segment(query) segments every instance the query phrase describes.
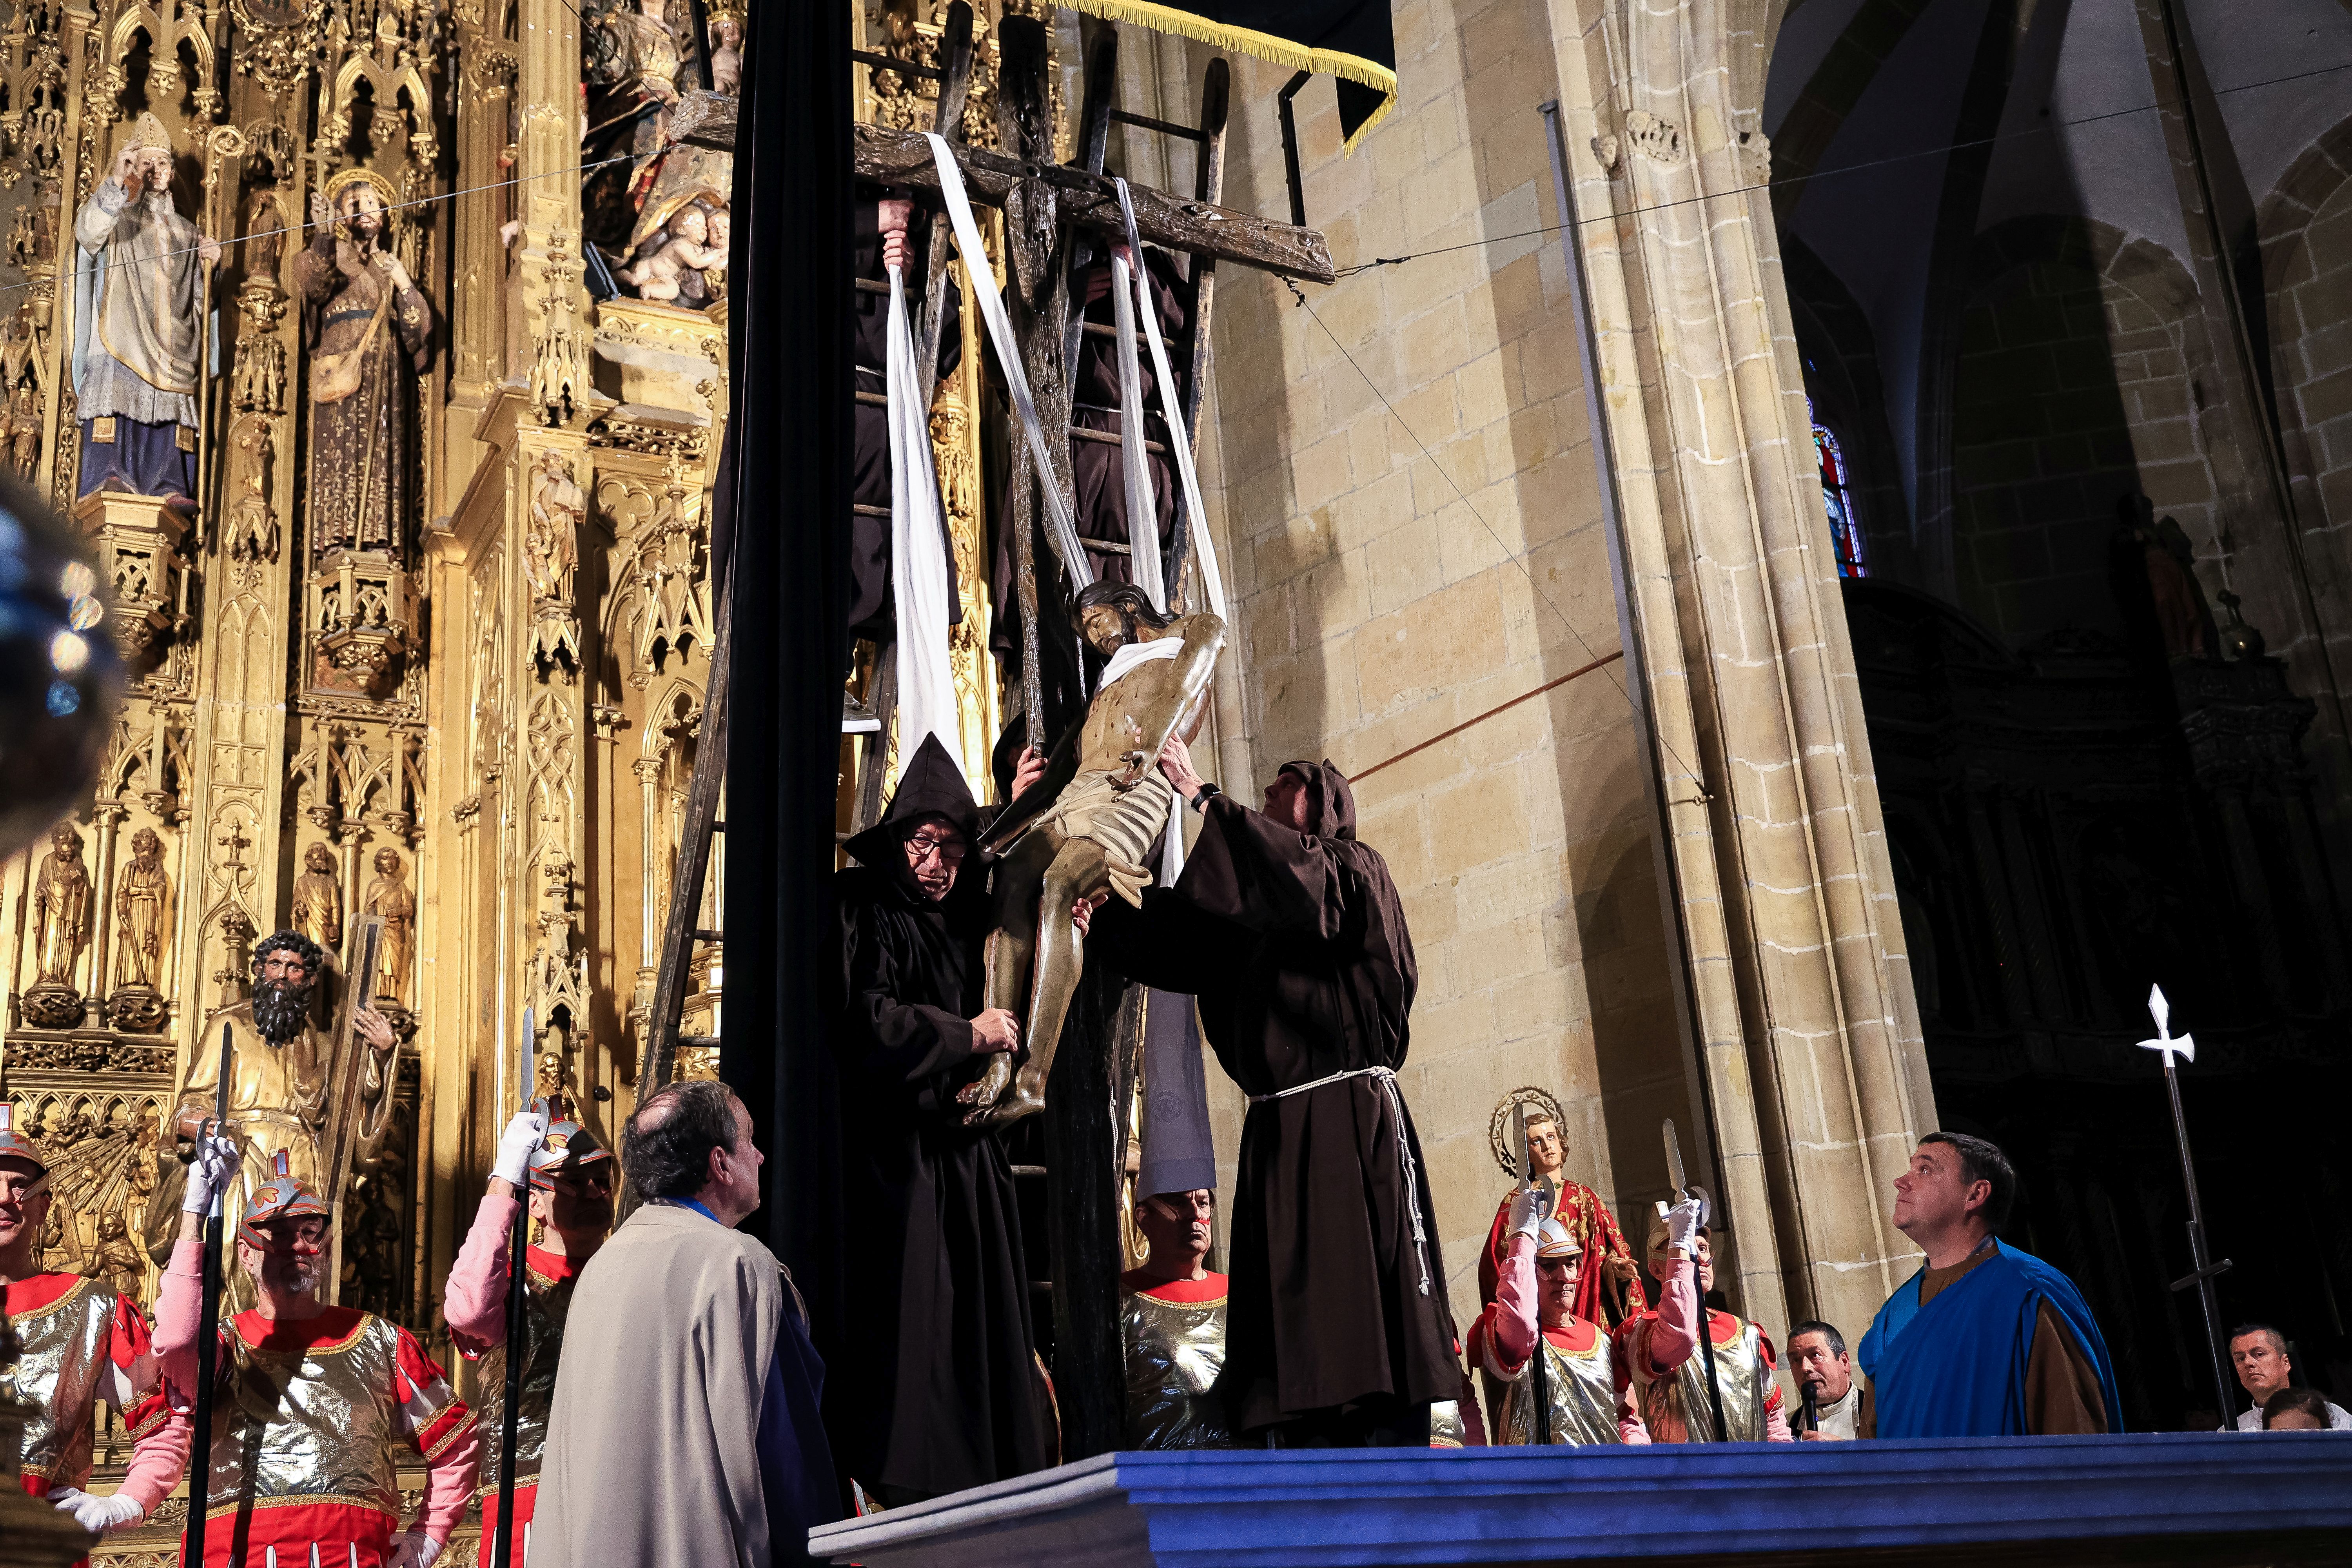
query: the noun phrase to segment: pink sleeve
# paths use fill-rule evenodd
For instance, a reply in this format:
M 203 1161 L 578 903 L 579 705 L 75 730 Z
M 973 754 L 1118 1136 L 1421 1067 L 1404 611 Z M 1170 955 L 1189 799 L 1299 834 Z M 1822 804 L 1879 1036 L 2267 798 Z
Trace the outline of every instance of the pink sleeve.
M 195 1387 L 198 1361 L 196 1342 L 202 1321 L 203 1242 L 195 1237 L 183 1237 L 176 1244 L 163 1275 L 156 1304 L 152 1347 L 166 1379 L 175 1385 L 184 1398 L 192 1398 Z
M 1515 1232 L 1509 1237 L 1498 1272 L 1495 1301 L 1482 1313 L 1486 1369 L 1506 1381 L 1517 1377 L 1530 1358 L 1536 1337 L 1534 1261 L 1535 1238 Z
M 1783 1410 L 1778 1403 L 1768 1404 L 1767 1414 L 1767 1440 L 1773 1442 L 1793 1442 L 1795 1438 Z
M 132 1457 L 118 1491 L 138 1502 L 143 1513 L 150 1513 L 181 1479 L 188 1462 L 192 1440 L 192 1419 L 185 1411 L 173 1410 L 164 1405 L 159 1420 L 135 1436 Z
M 506 1289 L 511 1230 L 520 1204 L 516 1197 L 486 1194 L 448 1277 L 445 1289 L 444 1313 L 450 1328 L 465 1348 L 488 1349 L 503 1343 L 506 1329 Z
M 1650 1322 L 1648 1334 L 1635 1338 L 1636 1353 L 1644 1355 L 1649 1364 L 1645 1369 L 1651 1376 L 1662 1376 L 1675 1370 L 1696 1351 L 1697 1344 L 1694 1324 L 1699 1320 L 1694 1263 L 1686 1259 L 1671 1263 L 1664 1274 L 1656 1317 Z
M 474 1499 L 480 1436 L 478 1423 L 468 1420 L 458 1433 L 429 1461 L 422 1524 L 426 1536 L 436 1543 L 446 1543 Z

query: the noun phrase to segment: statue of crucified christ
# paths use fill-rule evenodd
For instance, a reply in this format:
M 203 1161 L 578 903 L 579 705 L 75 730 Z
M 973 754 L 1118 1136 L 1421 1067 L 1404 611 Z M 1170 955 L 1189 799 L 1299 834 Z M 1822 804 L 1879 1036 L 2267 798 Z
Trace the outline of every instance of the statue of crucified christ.
M 1170 818 L 1173 794 L 1155 762 L 1171 734 L 1189 740 L 1197 732 L 1225 625 L 1215 614 L 1171 616 L 1155 611 L 1139 589 L 1123 583 L 1099 583 L 1080 593 L 1073 614 L 1079 632 L 1109 660 L 1074 749 L 1066 740 L 1046 776 L 1009 806 L 983 841 L 983 848 L 1003 858 L 995 877 L 993 926 L 987 942 L 984 1007 L 1016 1008 L 1024 984 L 1029 992 L 1024 1030 L 1031 1054 L 1015 1077 L 1009 1056 L 995 1055 L 984 1075 L 961 1092 L 968 1125 L 1003 1125 L 1041 1110 L 1055 1049 L 1084 965 L 1080 930 L 1069 918 L 1043 919 L 1040 910 L 1068 911 L 1114 893 L 1136 907 L 1151 874 L 1143 862 Z

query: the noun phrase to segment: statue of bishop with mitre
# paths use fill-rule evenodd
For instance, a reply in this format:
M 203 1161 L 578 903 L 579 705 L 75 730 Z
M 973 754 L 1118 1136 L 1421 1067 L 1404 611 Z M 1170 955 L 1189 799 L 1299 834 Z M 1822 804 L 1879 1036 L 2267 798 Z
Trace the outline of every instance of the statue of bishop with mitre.
M 83 441 L 79 494 L 107 488 L 161 497 L 193 509 L 198 420 L 197 395 L 205 309 L 205 279 L 220 257 L 220 245 L 177 211 L 173 203 L 173 154 L 168 133 L 152 111 L 142 114 L 120 146 L 111 170 L 75 216 L 76 248 L 73 377 Z

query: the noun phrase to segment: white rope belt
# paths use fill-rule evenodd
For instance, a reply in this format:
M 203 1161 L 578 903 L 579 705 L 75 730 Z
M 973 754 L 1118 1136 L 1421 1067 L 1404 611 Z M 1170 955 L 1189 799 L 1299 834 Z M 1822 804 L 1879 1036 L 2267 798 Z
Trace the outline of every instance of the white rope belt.
M 1248 1096 L 1253 1106 L 1300 1094 L 1349 1079 L 1369 1078 L 1375 1079 L 1386 1094 L 1396 1122 L 1399 1153 L 1420 1273 L 1418 1291 L 1424 1296 L 1430 1295 L 1432 1282 L 1427 1259 L 1425 1231 L 1418 1200 L 1416 1164 L 1408 1135 L 1406 1119 L 1395 1072 L 1387 1067 L 1372 1067 L 1339 1072 L 1270 1094 Z

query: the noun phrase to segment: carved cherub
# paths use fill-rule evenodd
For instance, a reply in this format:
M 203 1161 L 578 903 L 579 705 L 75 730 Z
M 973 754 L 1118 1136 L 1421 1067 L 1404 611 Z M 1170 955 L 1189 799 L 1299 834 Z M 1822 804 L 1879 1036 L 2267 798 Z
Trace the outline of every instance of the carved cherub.
M 708 212 L 698 203 L 680 209 L 665 230 L 668 239 L 656 244 L 634 265 L 622 270 L 620 278 L 635 289 L 640 299 L 659 302 L 675 302 L 683 289 L 683 274 L 725 264 L 726 249 L 711 247 Z

